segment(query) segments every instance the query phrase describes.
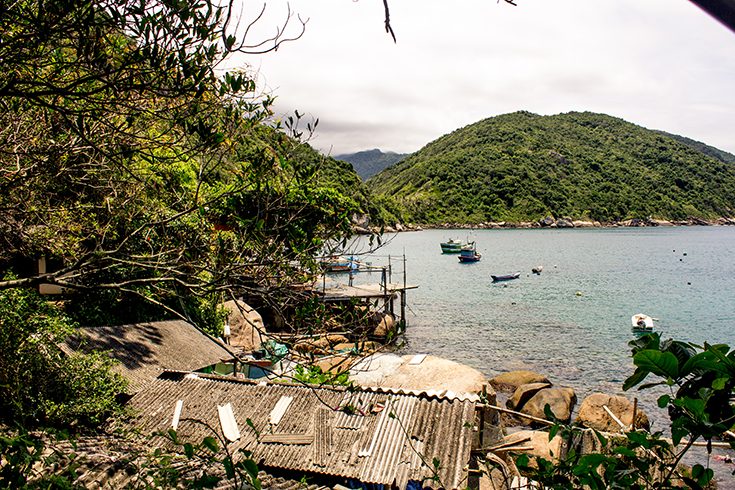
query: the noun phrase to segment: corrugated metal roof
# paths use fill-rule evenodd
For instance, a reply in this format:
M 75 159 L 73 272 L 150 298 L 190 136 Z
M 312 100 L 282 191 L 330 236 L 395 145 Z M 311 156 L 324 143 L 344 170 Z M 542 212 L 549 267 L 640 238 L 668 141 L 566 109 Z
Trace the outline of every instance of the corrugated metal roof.
M 158 376 L 165 370 L 195 371 L 217 363 L 221 360 L 229 359 L 233 356 L 228 350 L 190 324 L 183 321 L 163 321 L 157 322 L 112 326 L 90 327 L 82 327 L 79 337 L 66 339 L 64 351 L 80 351 L 84 353 L 95 351 L 110 351 L 110 355 L 121 363 L 114 368 L 131 382 L 131 392 L 135 392 L 145 384 Z
M 183 400 L 178 429 L 179 440 L 198 443 L 213 430 L 221 433 L 216 406 L 230 403 L 241 437 L 229 446 L 233 455 L 241 448 L 251 451 L 253 459 L 267 467 L 278 468 L 359 479 L 366 483 L 397 484 L 402 490 L 409 480 L 422 481 L 426 485 L 450 489 L 466 487 L 466 465 L 469 460 L 473 431 L 475 403 L 469 400 L 443 399 L 366 391 L 354 393 L 343 389 L 321 389 L 299 385 L 276 383 L 264 385 L 235 379 L 197 376 L 190 375 L 156 380 L 130 400 L 129 406 L 139 412 L 143 431 L 166 431 L 171 428 L 177 401 Z M 283 397 L 291 397 L 292 401 L 283 412 L 278 425 L 269 424 L 271 414 Z M 431 478 L 434 458 L 440 461 L 439 483 L 425 480 Z M 166 444 L 164 438 L 158 438 L 156 444 Z

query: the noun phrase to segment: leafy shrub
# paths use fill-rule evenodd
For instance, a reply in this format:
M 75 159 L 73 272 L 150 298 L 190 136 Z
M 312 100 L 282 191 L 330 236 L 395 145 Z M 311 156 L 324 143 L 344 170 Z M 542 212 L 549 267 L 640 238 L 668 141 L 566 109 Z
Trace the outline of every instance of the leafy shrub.
M 0 291 L 0 420 L 27 426 L 45 423 L 56 425 L 76 423 L 87 425 L 95 425 L 101 421 L 105 413 L 119 408 L 115 396 L 124 391 L 127 382 L 118 374 L 112 372 L 114 361 L 103 354 L 97 353 L 90 355 L 65 355 L 59 347 L 63 340 L 75 333 L 74 325 L 54 304 L 47 302 L 34 290 L 16 288 Z

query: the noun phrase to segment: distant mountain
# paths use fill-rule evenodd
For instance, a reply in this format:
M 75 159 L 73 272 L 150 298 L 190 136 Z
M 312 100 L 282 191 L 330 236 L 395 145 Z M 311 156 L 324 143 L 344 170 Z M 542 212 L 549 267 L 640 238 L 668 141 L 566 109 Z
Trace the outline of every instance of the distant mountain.
M 549 215 L 604 221 L 620 221 L 631 218 L 685 219 L 691 216 L 705 219 L 733 216 L 735 208 L 735 167 L 692 148 L 672 136 L 653 131 L 611 116 L 586 112 L 542 116 L 523 111 L 486 119 L 459 129 L 434 141 L 366 182 L 372 193 L 371 202 L 380 202 L 383 221 L 421 224 L 456 223 L 477 223 L 489 221 L 533 221 Z
M 718 159 L 724 163 L 735 164 L 735 155 L 732 154 L 698 141 L 682 136 L 661 131 L 655 131 L 661 134 L 665 135 L 682 143 L 711 157 Z
M 352 164 L 355 171 L 364 181 L 383 170 L 383 169 L 400 161 L 409 154 L 401 154 L 393 152 L 388 152 L 384 153 L 378 149 L 363 151 L 355 153 L 338 155 L 333 158 L 347 162 Z

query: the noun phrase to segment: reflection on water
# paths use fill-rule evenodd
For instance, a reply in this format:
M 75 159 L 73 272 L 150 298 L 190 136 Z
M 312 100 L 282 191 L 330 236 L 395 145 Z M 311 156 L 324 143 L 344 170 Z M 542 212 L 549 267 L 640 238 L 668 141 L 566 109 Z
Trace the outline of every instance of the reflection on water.
M 461 264 L 455 255 L 441 253 L 439 243 L 450 238 L 467 238 L 468 230 L 433 230 L 399 234 L 369 259 L 374 266 L 387 265 L 390 254 L 394 281 L 403 282 L 402 264 L 394 259 L 405 254 L 407 283 L 420 286 L 408 292 L 408 320 L 406 353 L 428 353 L 460 362 L 482 371 L 489 378 L 506 371 L 525 369 L 545 374 L 555 385 L 575 388 L 579 402 L 594 391 L 637 398 L 657 429 L 668 427 L 668 418 L 655 404 L 663 390 L 622 393 L 622 383 L 634 370 L 627 343 L 632 339 L 630 316 L 642 312 L 656 319 L 655 328 L 663 337 L 686 341 L 735 344 L 735 227 L 671 227 L 661 228 L 580 229 L 568 230 L 478 230 L 470 233 L 483 257 L 479 263 Z M 357 273 L 355 284 L 380 282 L 380 273 Z M 489 275 L 508 274 L 521 270 L 520 279 L 494 283 Z M 532 267 L 545 266 L 541 275 L 531 274 Z

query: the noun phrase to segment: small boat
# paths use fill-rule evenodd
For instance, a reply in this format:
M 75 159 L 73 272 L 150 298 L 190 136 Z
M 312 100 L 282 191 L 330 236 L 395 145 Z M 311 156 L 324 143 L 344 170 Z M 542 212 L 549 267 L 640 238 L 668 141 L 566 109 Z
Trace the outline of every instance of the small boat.
M 531 271 L 533 273 L 537 274 L 537 275 L 541 273 L 543 269 L 543 266 L 537 266 L 539 267 L 532 268 Z
M 507 280 L 516 279 L 520 277 L 521 272 L 519 270 L 518 272 L 511 274 L 503 275 L 499 276 L 491 275 L 493 281 L 503 281 Z
M 633 332 L 653 332 L 653 319 L 645 314 L 637 314 L 632 316 L 631 320 L 632 324 L 632 328 Z
M 467 245 L 458 239 L 454 239 L 450 238 L 447 242 L 440 243 L 442 253 L 461 253 L 462 247 Z
M 474 262 L 479 261 L 481 257 L 480 253 L 476 251 L 476 246 L 474 241 L 469 243 L 461 248 L 459 257 L 459 261 L 463 263 Z
M 322 264 L 326 272 L 344 272 L 355 271 L 359 269 L 359 261 L 353 257 L 337 256 L 333 256 L 326 260 Z

